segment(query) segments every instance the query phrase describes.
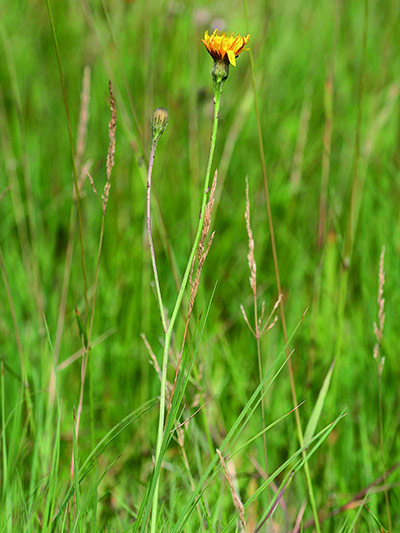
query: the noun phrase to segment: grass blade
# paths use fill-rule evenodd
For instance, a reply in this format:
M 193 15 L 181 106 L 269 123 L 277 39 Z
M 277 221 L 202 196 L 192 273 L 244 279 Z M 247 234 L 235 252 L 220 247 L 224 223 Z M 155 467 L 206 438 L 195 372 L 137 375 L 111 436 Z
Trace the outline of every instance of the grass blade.
M 324 381 L 318 396 L 317 401 L 315 405 L 308 423 L 304 435 L 304 443 L 306 446 L 314 435 L 324 405 L 325 399 L 329 390 L 331 379 L 335 364 L 335 360 L 333 360 Z

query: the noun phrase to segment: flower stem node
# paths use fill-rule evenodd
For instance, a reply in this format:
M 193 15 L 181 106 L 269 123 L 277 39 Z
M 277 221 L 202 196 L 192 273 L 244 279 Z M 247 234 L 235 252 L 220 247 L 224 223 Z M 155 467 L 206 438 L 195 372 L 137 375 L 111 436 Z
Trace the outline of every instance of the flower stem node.
M 164 108 L 158 108 L 153 112 L 152 125 L 152 142 L 157 143 L 166 129 L 168 122 L 168 111 Z

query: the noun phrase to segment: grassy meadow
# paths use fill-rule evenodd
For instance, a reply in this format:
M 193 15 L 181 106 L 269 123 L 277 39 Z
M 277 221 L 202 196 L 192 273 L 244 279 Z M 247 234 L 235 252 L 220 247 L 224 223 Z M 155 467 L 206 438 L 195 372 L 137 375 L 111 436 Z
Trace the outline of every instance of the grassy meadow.
M 399 46 L 400 5 L 399 1 L 275 0 L 195 2 L 191 0 L 83 0 L 74 2 L 47 0 L 0 0 L 0 365 L 0 531 L 148 532 L 400 532 L 399 351 L 400 265 L 400 61 Z M 213 60 L 200 40 L 215 29 L 252 36 L 223 85 L 209 184 L 204 186 L 214 117 Z M 168 126 L 157 144 L 151 183 L 151 229 L 163 308 L 163 324 L 149 246 L 146 197 L 154 109 L 168 109 Z M 203 255 L 192 264 L 199 242 Z M 217 169 L 216 191 L 210 186 Z

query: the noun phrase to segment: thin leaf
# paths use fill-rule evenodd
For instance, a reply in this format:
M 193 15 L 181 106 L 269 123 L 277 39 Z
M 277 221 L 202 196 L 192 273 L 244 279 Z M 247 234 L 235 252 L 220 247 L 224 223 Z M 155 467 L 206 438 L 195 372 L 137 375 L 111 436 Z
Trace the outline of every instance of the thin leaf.
M 323 384 L 319 393 L 318 398 L 313 410 L 305 431 L 304 438 L 304 443 L 305 445 L 311 440 L 315 433 L 322 411 L 324 404 L 329 388 L 333 371 L 335 364 L 335 359 L 334 359 L 324 380 Z

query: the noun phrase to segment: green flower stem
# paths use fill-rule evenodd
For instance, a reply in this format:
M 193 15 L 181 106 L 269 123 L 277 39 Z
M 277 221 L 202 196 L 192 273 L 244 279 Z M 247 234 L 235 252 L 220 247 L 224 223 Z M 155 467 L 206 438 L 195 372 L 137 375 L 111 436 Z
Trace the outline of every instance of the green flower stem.
M 167 326 L 161 292 L 159 281 L 152 236 L 151 223 L 151 188 L 152 172 L 154 163 L 155 153 L 157 147 L 158 141 L 153 140 L 151 148 L 148 170 L 147 185 L 147 230 L 153 270 L 156 288 L 157 299 L 159 307 L 164 334 L 167 330 Z
M 165 410 L 166 398 L 166 388 L 169 350 L 174 326 L 187 284 L 191 268 L 200 239 L 205 215 L 205 209 L 209 191 L 209 185 L 212 163 L 215 147 L 219 116 L 220 98 L 223 82 L 214 84 L 214 117 L 210 148 L 205 178 L 201 209 L 198 227 L 194 242 L 187 264 L 179 292 L 175 304 L 169 325 L 165 335 L 164 351 L 163 355 L 161 385 L 159 419 L 155 459 L 155 466 L 162 459 L 160 455 L 164 433 Z M 153 499 L 151 525 L 151 533 L 156 533 L 159 484 L 159 477 L 156 483 Z

